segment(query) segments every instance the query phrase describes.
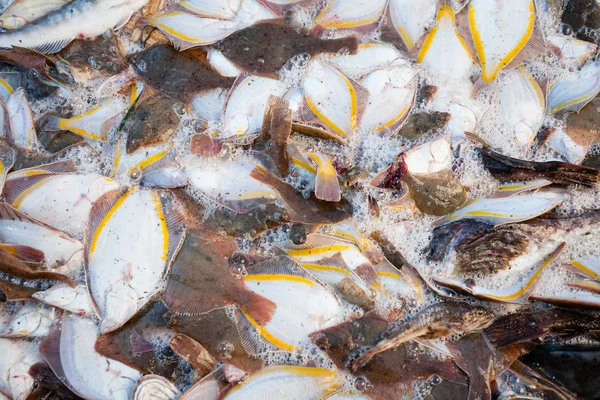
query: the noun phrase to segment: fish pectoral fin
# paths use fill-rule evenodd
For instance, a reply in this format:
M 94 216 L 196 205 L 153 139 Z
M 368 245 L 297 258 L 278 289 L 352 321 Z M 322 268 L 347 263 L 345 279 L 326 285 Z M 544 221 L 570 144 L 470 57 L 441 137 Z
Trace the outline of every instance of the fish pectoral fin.
M 58 40 L 42 43 L 32 47 L 29 47 L 29 49 L 36 51 L 42 54 L 53 54 L 58 52 L 68 45 L 74 38 L 70 37 L 68 38 L 58 39 Z

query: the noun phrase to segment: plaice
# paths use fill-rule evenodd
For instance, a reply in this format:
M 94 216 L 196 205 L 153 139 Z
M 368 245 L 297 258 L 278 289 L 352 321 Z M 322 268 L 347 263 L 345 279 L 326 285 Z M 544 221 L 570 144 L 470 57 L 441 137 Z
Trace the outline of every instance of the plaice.
M 394 27 L 397 32 L 408 49 L 412 50 L 415 45 L 421 37 L 425 34 L 426 30 L 434 24 L 437 4 L 437 0 L 423 0 L 418 2 L 407 0 L 390 0 L 389 5 L 389 13 Z
M 319 25 L 326 29 L 335 28 L 349 28 L 358 27 L 376 22 L 382 15 L 387 2 L 386 0 L 329 0 L 327 5 L 315 19 L 313 25 Z
M 482 66 L 482 80 L 489 82 L 495 79 L 499 71 L 508 65 L 526 45 L 532 35 L 535 23 L 535 8 L 533 0 L 519 1 L 515 2 L 503 0 L 473 0 L 469 5 L 469 25 L 479 60 Z

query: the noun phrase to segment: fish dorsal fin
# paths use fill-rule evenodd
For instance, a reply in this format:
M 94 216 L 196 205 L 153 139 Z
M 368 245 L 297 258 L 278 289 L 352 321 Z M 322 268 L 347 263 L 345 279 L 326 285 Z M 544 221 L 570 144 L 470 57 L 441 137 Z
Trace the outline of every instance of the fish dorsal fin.
M 183 243 L 185 236 L 184 221 L 185 217 L 185 213 L 181 204 L 176 200 L 174 195 L 167 190 L 159 190 L 159 196 L 162 204 L 163 212 L 168 234 L 168 242 L 167 261 L 169 268 L 175 258 L 175 256 Z M 167 275 L 168 268 L 165 273 Z
M 8 175 L 8 180 L 16 178 L 36 176 L 37 175 L 60 174 L 72 173 L 77 172 L 77 168 L 73 160 L 61 160 L 63 161 L 58 161 L 47 164 L 19 170 L 13 172 Z
M 289 351 L 293 351 L 297 347 L 276 337 L 268 331 L 265 327 L 261 326 L 249 315 L 236 307 L 234 314 L 236 325 L 242 346 L 247 353 L 255 356 L 259 354 L 259 349 L 266 346 L 270 347 L 274 346 L 279 349 Z
M 344 246 L 355 247 L 353 243 L 344 239 L 334 237 L 316 233 L 309 235 L 305 243 L 299 245 L 295 245 L 290 241 L 284 242 L 278 246 L 284 250 L 308 250 L 316 248 L 329 246 L 340 245 Z
M 315 277 L 302 268 L 300 265 L 287 256 L 277 256 L 279 257 L 274 257 L 251 266 L 246 269 L 248 276 L 257 275 L 287 275 L 299 277 L 314 281 Z
M 39 349 L 42 356 L 46 362 L 50 367 L 56 376 L 72 390 L 73 388 L 69 387 L 65 372 L 62 365 L 60 346 L 60 342 L 62 330 L 62 326 L 64 315 L 63 316 L 55 320 L 51 328 L 49 333 L 40 344 Z
M 0 280 L 0 293 L 4 295 L 7 301 L 23 301 L 30 300 L 33 298 L 31 296 L 35 293 L 37 289 L 24 286 L 20 286 L 4 280 Z
M 34 46 L 28 47 L 31 50 L 36 51 L 42 54 L 53 54 L 58 52 L 68 45 L 74 38 L 70 37 L 68 38 L 58 39 L 53 41 L 47 42 L 42 43 Z
M 0 249 L 7 251 L 10 254 L 20 261 L 30 264 L 35 264 L 42 265 L 45 261 L 45 257 L 44 253 L 40 250 L 29 246 L 9 243 L 0 243 Z

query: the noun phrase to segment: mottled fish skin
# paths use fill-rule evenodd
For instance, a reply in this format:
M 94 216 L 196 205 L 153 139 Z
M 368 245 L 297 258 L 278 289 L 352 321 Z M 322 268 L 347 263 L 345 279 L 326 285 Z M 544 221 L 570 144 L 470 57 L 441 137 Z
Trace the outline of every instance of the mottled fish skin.
M 9 32 L 0 33 L 0 48 L 10 49 L 14 46 L 29 48 L 45 54 L 56 53 L 74 39 L 95 37 L 102 34 L 110 29 L 117 28 L 125 24 L 133 12 L 145 5 L 148 0 L 111 0 L 98 2 L 93 0 L 76 0 L 39 19 L 35 23 L 24 26 Z M 97 17 L 102 14 L 102 18 Z

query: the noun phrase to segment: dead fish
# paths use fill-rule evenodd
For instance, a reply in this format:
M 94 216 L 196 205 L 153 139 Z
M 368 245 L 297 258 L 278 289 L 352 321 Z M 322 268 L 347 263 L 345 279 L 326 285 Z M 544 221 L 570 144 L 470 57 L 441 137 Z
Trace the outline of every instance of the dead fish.
M 537 179 L 541 178 L 546 179 L 556 184 L 567 185 L 576 184 L 588 187 L 593 187 L 598 181 L 600 175 L 600 171 L 594 168 L 584 167 L 572 164 L 556 161 L 540 162 L 521 160 L 503 155 L 489 148 L 484 147 L 479 150 L 483 156 L 483 162 L 487 169 L 498 179 L 505 181 L 524 181 Z
M 132 56 L 131 61 L 136 71 L 147 85 L 175 100 L 186 104 L 192 101 L 193 97 L 198 94 L 214 88 L 230 88 L 235 80 L 223 77 L 211 70 L 209 66 L 203 63 L 206 57 L 204 51 L 195 49 L 181 52 L 175 50 L 172 46 L 157 44 Z
M 407 185 L 409 189 L 409 195 L 414 201 L 418 209 L 425 214 L 432 215 L 443 215 L 453 212 L 463 205 L 467 199 L 467 193 L 457 176 L 451 170 L 442 170 L 429 174 L 415 174 L 408 172 L 404 177 L 404 181 Z
M 331 202 L 339 202 L 341 199 L 341 195 L 340 186 L 336 169 L 334 167 L 330 156 L 320 153 L 314 153 L 310 152 L 309 156 L 317 166 L 316 170 L 315 187 L 315 197 L 318 199 Z
M 389 15 L 394 28 L 402 40 L 404 44 L 409 51 L 413 49 L 425 33 L 433 24 L 435 20 L 437 2 L 433 0 L 427 0 L 416 3 L 405 0 L 391 0 L 389 6 Z
M 0 140 L 0 194 L 3 194 L 4 187 L 8 173 L 14 165 L 16 156 L 16 152 L 5 140 Z
M 40 291 L 32 294 L 32 298 L 48 305 L 66 310 L 77 314 L 81 316 L 92 316 L 94 312 L 92 307 L 90 298 L 86 287 L 84 284 L 80 284 L 75 287 L 72 287 L 65 283 L 59 283 L 44 291 Z
M 389 334 L 385 339 L 377 341 L 372 349 L 368 350 L 352 361 L 351 367 L 354 372 L 366 365 L 375 355 L 418 337 L 427 338 L 443 337 L 458 332 L 465 333 L 484 328 L 490 325 L 495 318 L 494 314 L 485 308 L 478 306 L 472 306 L 465 303 L 440 303 L 427 308 L 408 321 L 390 330 Z
M 123 129 L 127 134 L 126 150 L 129 155 L 141 148 L 150 146 L 154 146 L 168 142 L 171 137 L 179 125 L 180 120 L 173 108 L 176 102 L 167 97 L 157 94 L 146 98 L 137 103 L 134 110 L 129 114 L 127 119 L 124 124 Z
M 563 63 L 572 67 L 577 67 L 582 65 L 587 59 L 593 55 L 597 49 L 597 45 L 583 40 L 578 40 L 566 35 L 556 35 L 548 37 L 548 41 L 550 46 Z
M 375 70 L 394 65 L 404 65 L 408 62 L 403 60 L 399 51 L 393 46 L 377 42 L 360 43 L 355 51 L 350 54 L 342 54 L 338 55 L 332 60 L 330 60 L 331 64 L 348 76 L 357 79 Z
M 76 38 L 87 38 L 99 36 L 111 29 L 118 29 L 127 22 L 132 14 L 146 4 L 147 0 L 128 1 L 116 0 L 105 3 L 97 3 L 87 0 L 78 0 L 66 4 L 54 12 L 40 18 L 32 23 L 0 35 L 0 48 L 10 49 L 14 46 L 29 48 L 45 54 L 51 54 L 59 51 Z M 100 14 L 104 18 L 97 18 Z
M 57 321 L 49 334 L 40 345 L 40 352 L 57 377 L 72 391 L 83 398 L 107 398 L 127 400 L 136 380 L 141 376 L 139 372 L 115 360 L 110 360 L 100 355 L 94 350 L 98 329 L 93 321 L 72 315 L 64 316 Z
M 63 85 L 70 85 L 76 82 L 71 74 L 63 65 L 60 61 L 56 61 L 51 59 L 45 55 L 39 53 L 28 49 L 18 47 L 10 50 L 0 50 L 0 61 L 13 66 L 22 67 L 25 71 L 29 70 L 36 71 L 31 74 L 37 76 L 34 80 L 41 83 L 40 80 L 47 79 L 51 81 L 55 81 Z M 56 87 L 49 90 L 53 93 Z M 39 74 L 42 79 L 36 79 Z
M 319 13 L 312 24 L 326 29 L 353 28 L 371 24 L 375 22 L 382 16 L 387 2 L 383 0 L 368 1 L 356 0 L 349 2 L 341 0 L 329 0 L 326 7 Z
M 356 53 L 358 43 L 356 37 L 347 37 L 336 39 L 324 40 L 309 34 L 301 34 L 295 29 L 282 22 L 264 21 L 238 31 L 219 42 L 215 45 L 224 55 L 243 70 L 249 73 L 269 77 L 276 76 L 281 68 L 286 64 L 289 59 L 298 54 L 308 54 L 312 56 L 322 53 L 336 53 L 344 49 L 352 54 Z
M 20 0 L 12 3 L 5 9 L 0 17 L 0 26 L 6 29 L 12 30 L 27 24 L 60 8 L 65 5 L 68 1 L 62 0 L 58 0 L 47 2 L 27 0 Z
M 584 334 L 591 330 L 598 329 L 599 324 L 597 320 L 594 316 L 571 310 L 556 308 L 550 308 L 541 311 L 512 313 L 498 318 L 494 323 L 484 330 L 486 336 L 491 343 L 497 347 L 503 347 L 514 343 L 527 342 L 538 338 L 553 337 L 558 337 L 569 338 Z
M 187 362 L 193 365 L 201 376 L 207 375 L 213 368 L 217 362 L 211 354 L 199 343 L 188 336 L 181 334 L 176 334 L 169 342 L 171 349 Z
M 290 221 L 303 223 L 314 224 L 328 225 L 342 222 L 350 218 L 351 212 L 351 206 L 349 202 L 342 198 L 341 201 L 335 203 L 319 200 L 313 196 L 306 199 L 290 185 L 282 181 L 262 166 L 256 166 L 250 174 L 251 177 L 273 188 L 286 203 Z
M 0 394 L 10 396 L 5 398 L 23 400 L 27 399 L 32 390 L 35 383 L 33 377 L 28 373 L 31 366 L 43 360 L 38 349 L 39 347 L 38 343 L 25 341 L 21 339 L 10 339 L 0 338 L 0 344 L 3 354 L 0 363 Z
M 23 88 L 14 92 L 7 101 L 5 108 L 5 112 L 3 116 L 4 120 L 8 119 L 10 122 L 10 128 L 7 133 L 7 135 L 14 145 L 20 150 L 26 153 L 33 153 L 37 152 L 37 135 L 35 127 L 35 121 Z
M 341 381 L 336 370 L 310 367 L 278 365 L 280 366 L 271 366 L 253 374 L 226 393 L 222 399 L 235 400 L 239 399 L 256 400 L 280 396 L 282 392 L 291 400 L 299 400 L 307 398 L 327 398 L 331 394 L 335 393 L 341 385 Z
M 171 273 L 165 291 L 164 300 L 173 315 L 200 315 L 216 308 L 237 304 L 255 320 L 263 325 L 271 319 L 276 307 L 273 302 L 247 289 L 245 284 L 233 276 L 233 270 L 226 258 L 238 249 L 233 240 L 204 240 L 197 233 L 189 232 L 173 264 Z
M 131 399 L 136 400 L 146 400 L 150 399 L 163 400 L 174 400 L 180 397 L 181 394 L 174 384 L 162 376 L 154 375 L 143 375 L 136 383 L 132 390 Z
M 215 399 L 225 390 L 231 385 L 227 383 L 224 373 L 224 365 L 216 369 L 208 375 L 204 377 L 193 385 L 181 395 L 180 400 L 206 399 Z
M 77 173 L 72 163 L 61 161 L 28 169 L 23 169 L 9 174 L 6 184 L 5 193 L 5 198 L 14 208 L 30 217 L 73 235 L 82 238 L 90 212 L 94 203 L 105 194 L 119 188 L 118 184 L 111 179 L 97 174 Z
M 570 111 L 579 112 L 585 105 L 596 97 L 600 90 L 600 61 L 595 61 L 587 64 L 579 70 L 555 82 L 550 88 L 547 98 L 547 107 L 550 114 L 564 113 Z
M 22 301 L 31 300 L 33 295 L 36 291 L 36 289 L 31 287 L 23 286 L 10 282 L 6 280 L 0 280 L 0 301 Z M 0 317 L 0 329 L 2 329 L 3 323 L 1 316 Z
M 120 190 L 109 192 L 95 203 L 90 213 L 90 220 L 85 239 L 85 264 L 87 284 L 95 311 L 102 321 L 100 328 L 101 333 L 107 333 L 119 328 L 146 304 L 162 286 L 167 271 L 183 239 L 184 235 L 177 203 L 168 193 L 133 186 L 124 193 Z M 107 262 L 114 266 L 109 275 L 104 267 Z M 131 228 L 123 229 L 123 225 Z
M 562 399 L 571 400 L 575 400 L 579 398 L 576 394 L 570 391 L 550 377 L 548 377 L 546 372 L 539 367 L 535 367 L 527 365 L 520 360 L 516 360 L 510 367 L 510 372 L 515 375 L 525 383 L 535 385 L 537 390 L 542 392 L 544 396 L 551 398 L 557 396 Z
M 30 301 L 24 303 L 15 313 L 8 324 L 0 333 L 0 337 L 9 338 L 38 337 L 42 337 L 47 335 L 54 320 L 56 314 L 54 308 L 41 305 L 35 302 Z
M 171 334 L 163 317 L 168 311 L 165 305 L 160 301 L 156 301 L 136 315 L 117 331 L 99 335 L 95 342 L 94 348 L 97 353 L 103 356 L 117 361 L 146 374 L 156 374 L 170 378 L 174 376 L 176 372 L 177 357 L 171 351 L 170 346 L 161 339 Z
M 232 365 L 246 372 L 250 372 L 257 371 L 263 368 L 264 362 L 262 359 L 249 355 L 243 346 L 238 328 L 234 310 L 227 308 L 217 308 L 212 311 L 199 315 L 168 315 L 167 320 L 170 326 L 177 332 L 190 337 L 207 349 L 216 359 L 224 363 Z
M 47 365 L 43 362 L 39 362 L 32 365 L 28 371 L 29 375 L 33 378 L 37 387 L 31 395 L 31 399 L 40 399 L 44 396 L 50 396 L 48 397 L 56 396 L 63 400 L 76 400 L 81 399 L 67 388 Z
M 433 131 L 441 130 L 449 121 L 451 117 L 451 113 L 434 111 L 430 113 L 420 112 L 414 112 L 409 115 L 405 124 L 401 127 L 399 131 L 395 134 L 403 138 L 413 141 L 419 140 L 425 135 Z

